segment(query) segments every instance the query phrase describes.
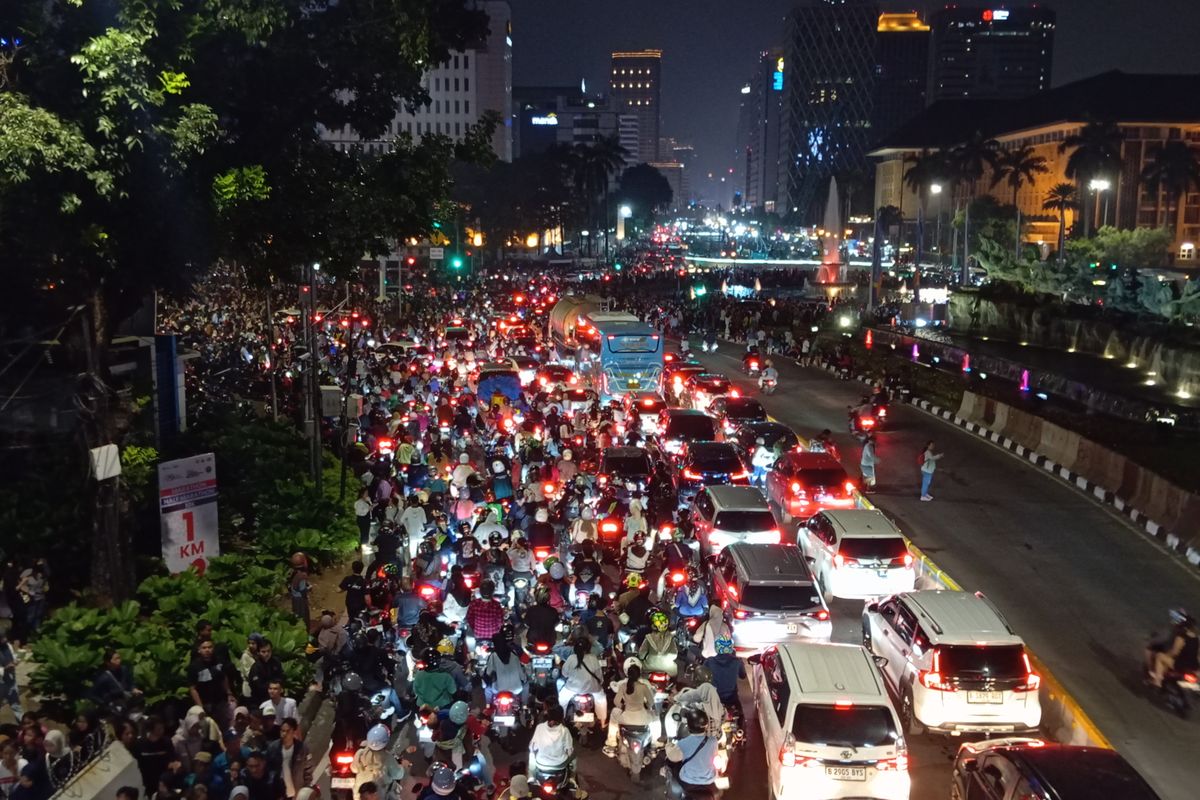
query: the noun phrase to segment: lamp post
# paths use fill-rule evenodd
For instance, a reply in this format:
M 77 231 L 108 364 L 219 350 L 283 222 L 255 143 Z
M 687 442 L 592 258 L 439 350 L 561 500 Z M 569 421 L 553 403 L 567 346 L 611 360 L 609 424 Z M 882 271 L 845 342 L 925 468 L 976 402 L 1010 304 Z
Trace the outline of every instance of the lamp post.
M 930 192 L 938 198 L 936 215 L 935 246 L 938 252 L 938 261 L 941 262 L 942 252 L 940 237 L 941 233 L 941 220 L 942 202 L 940 197 L 944 187 L 939 183 L 935 182 L 930 185 Z
M 627 204 L 619 206 L 616 233 L 616 237 L 619 248 L 626 237 L 626 220 L 632 217 L 632 208 Z
M 1099 207 L 1099 199 L 1100 193 L 1104 193 L 1104 201 L 1103 212 L 1100 225 L 1097 227 L 1102 227 L 1107 224 L 1108 200 L 1109 196 L 1107 192 L 1111 187 L 1110 181 L 1102 178 L 1093 178 L 1089 184 L 1089 188 L 1096 193 L 1096 203 Z

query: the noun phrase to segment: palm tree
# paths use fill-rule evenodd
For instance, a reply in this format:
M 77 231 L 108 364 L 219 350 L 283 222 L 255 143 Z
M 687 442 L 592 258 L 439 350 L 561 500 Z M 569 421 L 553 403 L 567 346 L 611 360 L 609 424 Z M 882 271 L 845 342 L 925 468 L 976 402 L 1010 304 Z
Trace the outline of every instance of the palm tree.
M 1021 225 L 1021 212 L 1017 201 L 1019 190 L 1025 183 L 1033 183 L 1037 174 L 1044 174 L 1049 171 L 1044 157 L 1035 154 L 1032 146 L 1022 146 L 1006 151 L 1002 151 L 998 158 L 992 180 L 993 188 L 1003 181 L 1012 189 L 1012 201 L 1016 211 L 1016 230 L 1015 257 L 1020 259 Z
M 1156 196 L 1155 227 L 1158 223 L 1162 192 L 1166 191 L 1169 201 L 1167 214 L 1171 214 L 1171 202 L 1175 205 L 1176 213 L 1172 223 L 1173 238 L 1178 236 L 1185 196 L 1193 188 L 1200 190 L 1200 162 L 1195 151 L 1183 140 L 1174 140 L 1165 143 L 1151 154 L 1151 159 L 1141 173 L 1141 180 Z
M 918 197 L 918 221 L 917 244 L 914 259 L 914 291 L 919 288 L 920 276 L 920 263 L 924 248 L 924 217 L 927 198 L 933 184 L 948 180 L 951 172 L 946 153 L 942 151 L 932 151 L 924 149 L 917 154 L 905 158 L 905 163 L 910 165 L 903 175 L 903 185 Z
M 950 152 L 950 158 L 956 183 L 964 184 L 966 197 L 963 240 L 963 246 L 962 279 L 964 284 L 969 283 L 970 225 L 970 208 L 977 184 L 988 168 L 995 170 L 1000 145 L 993 139 L 985 136 L 978 129 L 968 139 L 957 146 Z
M 589 208 L 594 208 L 594 200 L 598 195 L 603 195 L 603 207 L 606 257 L 608 249 L 608 217 L 609 195 L 612 178 L 624 168 L 629 154 L 614 135 L 591 144 L 580 144 L 575 146 L 575 151 L 578 183 L 588 199 Z
M 1119 175 L 1122 158 L 1123 131 L 1114 123 L 1090 121 L 1077 133 L 1066 137 L 1059 145 L 1059 153 L 1071 152 L 1065 167 L 1066 178 L 1075 179 L 1082 204 L 1082 214 L 1085 238 L 1089 233 L 1088 193 L 1087 186 L 1091 180 L 1103 175 Z
M 1065 256 L 1065 210 L 1075 208 L 1078 204 L 1078 195 L 1074 184 L 1067 182 L 1055 184 L 1047 193 L 1043 203 L 1043 209 L 1057 211 L 1059 216 L 1058 259 L 1061 267 Z

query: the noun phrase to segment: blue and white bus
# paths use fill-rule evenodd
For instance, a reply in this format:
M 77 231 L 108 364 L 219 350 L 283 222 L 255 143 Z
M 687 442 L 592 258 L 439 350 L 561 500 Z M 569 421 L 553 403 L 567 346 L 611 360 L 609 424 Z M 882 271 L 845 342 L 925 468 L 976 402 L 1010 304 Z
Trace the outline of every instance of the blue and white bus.
M 630 391 L 660 391 L 664 362 L 664 341 L 660 334 L 646 323 L 626 319 L 606 320 L 600 315 L 592 315 L 588 332 L 580 337 L 583 341 L 576 373 L 605 400 L 619 398 Z

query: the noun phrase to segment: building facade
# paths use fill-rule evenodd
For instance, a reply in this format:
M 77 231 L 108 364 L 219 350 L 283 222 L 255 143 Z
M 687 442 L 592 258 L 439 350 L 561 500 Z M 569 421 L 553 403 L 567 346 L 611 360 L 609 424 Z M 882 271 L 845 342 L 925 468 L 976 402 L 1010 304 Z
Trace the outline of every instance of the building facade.
M 743 173 L 741 184 L 744 205 L 754 208 L 761 208 L 768 212 L 774 211 L 778 203 L 780 139 L 785 62 L 782 47 L 759 53 L 751 80 L 742 88 L 742 102 L 739 123 L 739 149 L 736 169 Z
M 662 50 L 613 52 L 611 59 L 610 94 L 613 109 L 619 114 L 637 117 L 637 148 L 630 151 L 636 154 L 636 162 L 653 162 L 659 160 L 660 155 L 658 150 L 661 127 L 661 72 Z
M 871 121 L 876 65 L 876 40 L 879 12 L 870 0 L 809 0 L 789 14 L 784 55 L 781 154 L 781 176 L 786 204 L 781 212 L 798 216 L 801 221 L 815 221 L 832 175 L 870 170 L 867 153 L 872 143 Z
M 931 18 L 932 34 L 926 97 L 929 104 L 944 99 L 1021 98 L 1050 88 L 1056 14 L 1048 8 L 1032 7 L 1010 9 L 948 6 L 934 13 Z
M 519 158 L 541 153 L 557 145 L 573 146 L 594 144 L 602 139 L 620 136 L 618 116 L 612 109 L 604 96 L 587 94 L 579 87 L 516 87 L 513 96 L 514 120 L 514 155 Z
M 928 72 L 930 28 L 915 12 L 880 14 L 877 26 L 877 65 L 872 116 L 872 136 L 877 143 L 924 109 Z
M 451 54 L 447 61 L 429 70 L 421 80 L 430 96 L 430 103 L 411 112 L 401 107 L 386 132 L 376 140 L 362 140 L 348 128 L 334 131 L 322 130 L 322 137 L 339 150 L 360 148 L 370 152 L 388 152 L 398 136 L 408 135 L 416 142 L 428 135 L 444 135 L 457 142 L 462 140 L 471 126 L 477 124 L 485 112 L 494 112 L 500 118 L 492 139 L 492 147 L 497 157 L 505 162 L 513 159 L 512 59 L 511 8 L 507 0 L 486 0 L 480 4 L 489 16 L 489 35 L 474 48 Z

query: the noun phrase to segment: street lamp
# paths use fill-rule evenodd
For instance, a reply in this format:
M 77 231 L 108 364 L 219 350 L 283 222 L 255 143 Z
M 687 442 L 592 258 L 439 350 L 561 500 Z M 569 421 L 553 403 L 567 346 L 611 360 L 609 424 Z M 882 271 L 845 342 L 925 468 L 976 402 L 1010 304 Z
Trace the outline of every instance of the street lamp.
M 1089 188 L 1097 193 L 1097 203 L 1099 199 L 1099 193 L 1106 192 L 1111 188 L 1111 184 L 1109 180 L 1101 178 L 1093 178 L 1089 184 Z M 1102 220 L 1101 221 L 1101 227 L 1107 224 L 1108 200 L 1108 195 L 1105 194 Z
M 942 184 L 934 182 L 929 186 L 931 194 L 938 197 L 937 214 L 935 228 L 935 248 L 937 249 L 939 262 L 941 258 L 941 202 L 940 196 L 944 188 Z
M 621 205 L 619 209 L 617 224 L 616 237 L 618 242 L 622 241 L 626 238 L 625 229 L 625 221 L 632 216 L 632 208 L 628 205 Z

